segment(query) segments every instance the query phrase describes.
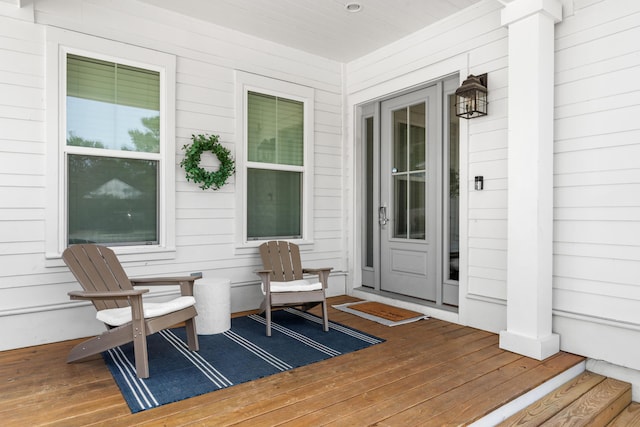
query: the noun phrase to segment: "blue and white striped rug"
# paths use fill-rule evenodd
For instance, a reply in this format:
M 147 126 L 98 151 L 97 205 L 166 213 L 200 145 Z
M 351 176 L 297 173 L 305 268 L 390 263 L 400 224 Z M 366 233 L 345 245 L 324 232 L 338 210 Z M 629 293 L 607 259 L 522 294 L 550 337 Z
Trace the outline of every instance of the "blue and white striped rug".
M 162 331 L 148 337 L 150 376 L 144 380 L 136 377 L 132 343 L 102 353 L 104 358 L 125 399 L 133 413 L 246 382 L 365 348 L 385 341 L 367 334 L 330 321 L 330 332 L 322 332 L 321 318 L 295 309 L 273 311 L 271 337 L 265 336 L 265 321 L 263 317 L 254 315 L 232 319 L 230 330 L 220 334 L 199 336 L 200 351 L 190 352 L 187 348 L 184 327 Z

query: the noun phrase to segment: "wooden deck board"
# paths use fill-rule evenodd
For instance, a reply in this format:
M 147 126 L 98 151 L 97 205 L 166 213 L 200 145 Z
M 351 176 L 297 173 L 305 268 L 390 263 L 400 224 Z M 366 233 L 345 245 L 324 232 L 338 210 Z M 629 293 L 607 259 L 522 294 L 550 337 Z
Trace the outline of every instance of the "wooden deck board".
M 563 353 L 544 362 L 536 361 L 499 349 L 495 334 L 434 319 L 425 320 L 391 328 L 330 308 L 330 319 L 386 339 L 383 344 L 283 373 L 135 414 L 131 414 L 102 359 L 73 364 L 65 364 L 67 353 L 77 340 L 23 349 L 0 352 L 0 392 L 3 398 L 0 416 L 4 425 L 107 425 L 114 426 L 149 425 L 281 425 L 300 426 L 327 424 L 336 425 L 440 425 L 446 422 L 468 423 L 490 411 L 496 404 L 518 396 L 559 373 L 572 363 L 578 363 L 582 358 Z M 331 305 L 356 300 L 349 297 L 330 298 Z
M 449 360 L 456 358 L 455 349 L 450 346 L 442 346 L 451 350 L 431 355 L 425 363 L 424 355 L 407 359 L 400 363 L 392 365 L 388 363 L 382 369 L 369 365 L 363 365 L 362 369 L 371 374 L 354 382 L 350 382 L 350 386 L 346 387 L 341 383 L 319 396 L 305 397 L 305 403 L 297 406 L 296 411 L 284 406 L 277 411 L 273 411 L 259 418 L 252 418 L 252 425 L 272 425 L 271 422 L 291 422 L 295 425 L 316 425 L 321 422 L 325 423 L 344 414 L 352 412 L 357 409 L 368 408 L 373 405 L 381 405 L 384 401 L 389 399 L 393 400 L 402 392 L 424 386 L 425 378 L 433 380 L 447 373 L 442 368 Z M 471 335 L 463 338 L 471 338 L 468 347 L 494 348 L 488 340 L 476 339 Z

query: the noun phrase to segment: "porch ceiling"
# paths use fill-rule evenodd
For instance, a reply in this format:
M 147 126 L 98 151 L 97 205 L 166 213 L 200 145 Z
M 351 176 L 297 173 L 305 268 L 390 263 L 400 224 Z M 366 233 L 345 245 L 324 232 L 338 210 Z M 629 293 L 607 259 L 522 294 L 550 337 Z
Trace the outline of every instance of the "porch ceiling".
M 355 0 L 183 0 L 178 2 L 174 0 L 139 0 L 145 3 L 154 5 L 186 15 L 337 61 L 348 62 L 384 46 L 476 3 L 482 0 L 357 0 L 362 6 L 360 13 L 350 13 L 344 7 Z

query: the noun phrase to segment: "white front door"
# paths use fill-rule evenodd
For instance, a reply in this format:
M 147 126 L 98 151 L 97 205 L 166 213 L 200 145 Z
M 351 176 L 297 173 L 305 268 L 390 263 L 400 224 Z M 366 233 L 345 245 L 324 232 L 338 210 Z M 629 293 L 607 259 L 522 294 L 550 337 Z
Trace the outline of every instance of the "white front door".
M 380 203 L 378 211 L 380 230 L 380 289 L 426 300 L 436 301 L 439 246 L 441 242 L 437 231 L 441 222 L 439 206 L 441 183 L 441 143 L 439 120 L 442 116 L 438 112 L 438 96 L 437 84 L 418 91 L 386 100 L 381 103 L 380 162 Z

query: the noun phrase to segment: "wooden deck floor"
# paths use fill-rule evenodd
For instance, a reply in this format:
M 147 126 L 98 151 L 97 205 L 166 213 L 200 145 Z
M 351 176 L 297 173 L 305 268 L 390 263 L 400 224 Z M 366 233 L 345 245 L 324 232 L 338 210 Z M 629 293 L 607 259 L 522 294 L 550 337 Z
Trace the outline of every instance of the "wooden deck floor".
M 583 360 L 580 356 L 561 353 L 541 362 L 498 349 L 498 337 L 494 334 L 433 319 L 390 328 L 330 308 L 330 319 L 388 340 L 383 344 L 287 372 L 135 414 L 131 414 L 116 385 L 101 359 L 70 365 L 65 363 L 67 353 L 77 340 L 4 352 L 0 352 L 0 418 L 2 425 L 30 426 L 43 425 L 77 426 L 98 425 L 121 426 L 144 425 L 199 425 L 212 426 L 233 425 L 270 426 L 282 424 L 294 426 L 332 425 L 337 426 L 362 426 L 366 425 L 397 426 L 466 425 Z M 332 305 L 350 301 L 349 297 L 331 298 Z

